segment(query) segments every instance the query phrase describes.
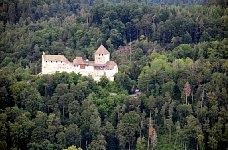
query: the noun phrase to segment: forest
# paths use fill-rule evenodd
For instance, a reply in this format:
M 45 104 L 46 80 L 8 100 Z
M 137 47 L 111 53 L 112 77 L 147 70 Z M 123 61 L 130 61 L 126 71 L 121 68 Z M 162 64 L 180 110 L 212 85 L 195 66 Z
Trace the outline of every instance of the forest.
M 143 1 L 107 0 L 1 0 L 0 5 L 0 150 L 7 150 L 123 150 L 127 149 L 142 150 L 228 150 L 228 25 L 228 9 L 226 0 L 166 0 L 162 1 L 154 0 Z M 77 56 L 92 60 L 94 59 L 94 53 L 101 43 L 111 52 L 111 59 L 118 63 L 119 72 L 115 76 L 113 83 L 104 76 L 99 82 L 95 82 L 92 78 L 73 73 L 58 73 L 50 75 L 40 75 L 41 69 L 41 58 L 42 52 L 49 54 L 63 54 L 71 61 Z M 152 138 L 149 132 L 152 127 L 156 132 Z

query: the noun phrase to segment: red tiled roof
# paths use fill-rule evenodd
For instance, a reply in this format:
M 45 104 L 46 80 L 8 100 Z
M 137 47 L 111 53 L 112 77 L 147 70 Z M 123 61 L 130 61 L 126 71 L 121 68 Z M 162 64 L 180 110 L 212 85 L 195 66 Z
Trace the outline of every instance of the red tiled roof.
M 77 57 L 73 60 L 73 64 L 86 64 L 85 60 L 81 57 Z
M 101 44 L 100 46 L 95 53 L 96 54 L 102 54 L 107 55 L 105 54 L 110 54 L 108 50 Z
M 106 69 L 111 70 L 115 67 L 114 66 L 118 65 L 113 61 L 108 61 L 106 64 Z
M 43 55 L 44 61 L 54 61 L 52 62 L 56 61 L 69 62 L 67 58 L 63 55 Z

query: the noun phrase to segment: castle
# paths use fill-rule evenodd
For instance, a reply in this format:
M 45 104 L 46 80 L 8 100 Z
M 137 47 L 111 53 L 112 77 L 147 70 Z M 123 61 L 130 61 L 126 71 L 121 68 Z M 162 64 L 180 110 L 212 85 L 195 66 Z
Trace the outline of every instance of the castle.
M 95 61 L 84 60 L 82 57 L 77 57 L 71 62 L 63 55 L 47 55 L 43 52 L 42 59 L 42 70 L 41 74 L 53 74 L 57 72 L 66 72 L 68 73 L 73 72 L 78 73 L 84 76 L 91 76 L 95 81 L 99 81 L 102 76 L 106 76 L 110 81 L 114 81 L 114 75 L 118 72 L 118 68 L 117 64 L 113 61 L 110 61 L 110 54 L 108 50 L 102 45 L 100 45 L 100 47 L 96 50 L 95 55 Z

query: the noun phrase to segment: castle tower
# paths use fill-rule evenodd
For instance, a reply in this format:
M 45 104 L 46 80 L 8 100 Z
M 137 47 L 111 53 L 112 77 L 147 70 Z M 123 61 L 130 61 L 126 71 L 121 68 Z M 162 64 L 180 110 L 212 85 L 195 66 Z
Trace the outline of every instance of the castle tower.
M 95 64 L 104 64 L 110 60 L 110 54 L 108 50 L 101 44 L 100 46 L 95 53 Z

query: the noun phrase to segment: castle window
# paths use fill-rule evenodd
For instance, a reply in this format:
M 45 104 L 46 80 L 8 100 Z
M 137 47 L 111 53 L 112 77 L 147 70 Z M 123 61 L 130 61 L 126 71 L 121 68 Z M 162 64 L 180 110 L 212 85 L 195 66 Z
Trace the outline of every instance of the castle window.
M 84 64 L 80 64 L 80 69 L 85 69 L 85 65 Z

